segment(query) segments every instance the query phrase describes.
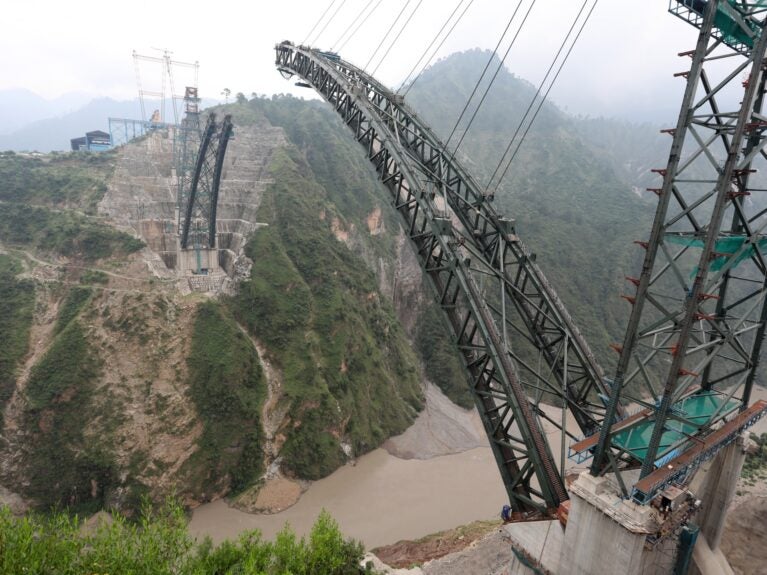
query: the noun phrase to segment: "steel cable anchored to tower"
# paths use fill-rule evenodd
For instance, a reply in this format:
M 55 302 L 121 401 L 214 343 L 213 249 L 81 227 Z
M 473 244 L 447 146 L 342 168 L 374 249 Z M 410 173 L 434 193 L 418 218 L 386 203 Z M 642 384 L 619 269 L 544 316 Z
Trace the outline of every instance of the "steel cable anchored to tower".
M 506 50 L 481 98 L 479 103 L 476 107 L 461 137 L 452 152 L 453 156 L 456 154 L 475 119 L 494 83 L 499 73 L 503 67 L 508 56 L 528 18 L 537 0 L 533 0 L 528 9 L 520 25 Z
M 312 35 L 316 29 L 325 17 L 337 0 L 331 0 L 330 4 L 329 4 L 320 17 L 315 23 L 309 32 L 306 36 L 302 41 L 301 44 L 306 44 L 309 39 Z
M 383 0 L 378 0 L 374 6 L 356 27 L 353 31 L 336 49 L 339 51 L 343 49 L 346 45 L 357 33 L 361 28 L 378 8 L 381 4 Z
M 362 16 L 372 4 L 373 4 L 374 0 L 368 0 L 367 4 L 365 4 L 363 8 L 346 28 L 334 43 L 331 44 L 331 49 L 332 51 L 358 22 Z
M 309 42 L 313 45 L 318 43 L 320 38 L 327 28 L 330 23 L 333 22 L 336 17 L 345 4 L 347 0 L 342 0 L 338 7 L 336 9 L 331 16 L 326 22 L 316 35 L 313 41 Z
M 424 0 L 419 0 L 416 6 L 405 21 L 397 34 L 391 42 L 376 66 L 373 70 L 371 74 L 375 74 L 381 65 L 388 55 L 392 48 L 396 43 L 406 28 L 421 5 Z
M 411 0 L 406 0 L 406 1 L 399 13 L 386 32 L 379 43 L 367 62 L 363 67 L 363 69 L 367 69 L 370 65 L 392 31 L 404 13 L 411 2 Z
M 501 44 L 506 36 L 524 0 L 520 0 L 515 8 L 500 37 L 479 78 L 476 83 L 459 116 L 445 143 L 445 148 L 447 148 L 471 103 L 493 60 L 496 56 Z

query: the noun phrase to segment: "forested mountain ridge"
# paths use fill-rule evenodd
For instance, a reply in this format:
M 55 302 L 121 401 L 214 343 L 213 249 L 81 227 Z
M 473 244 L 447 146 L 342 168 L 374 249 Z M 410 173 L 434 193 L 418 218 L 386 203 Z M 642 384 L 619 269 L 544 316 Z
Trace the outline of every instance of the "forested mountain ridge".
M 647 142 L 656 138 L 648 126 L 639 127 L 615 120 L 570 117 L 551 103 L 545 103 L 496 193 L 495 209 L 515 219 L 518 234 L 538 256 L 537 261 L 563 300 L 602 363 L 609 365 L 614 358 L 607 345 L 622 338 L 628 310 L 626 302 L 619 297 L 627 289 L 624 278 L 637 270 L 643 254 L 631 241 L 647 239 L 654 210 L 653 196 L 641 198 L 633 191 L 637 184 L 637 171 L 625 167 L 625 159 L 648 157 Z M 502 69 L 460 147 L 458 156 L 482 185 L 487 184 L 536 91 L 533 85 Z M 408 94 L 406 101 L 446 142 L 490 54 L 479 49 L 453 55 L 427 69 Z M 464 131 L 465 119 L 448 144 L 448 149 L 453 149 Z M 656 146 L 651 151 L 664 164 L 667 150 Z M 481 95 L 488 80 L 483 80 L 477 93 Z M 613 143 L 617 139 L 624 144 L 620 150 Z M 474 112 L 473 104 L 468 109 L 466 119 Z

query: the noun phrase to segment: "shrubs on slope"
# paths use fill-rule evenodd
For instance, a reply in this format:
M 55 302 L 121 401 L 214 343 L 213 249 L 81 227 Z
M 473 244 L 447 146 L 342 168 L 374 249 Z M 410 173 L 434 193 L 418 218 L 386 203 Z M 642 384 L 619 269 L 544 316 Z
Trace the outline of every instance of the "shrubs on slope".
M 260 412 L 266 393 L 266 384 L 256 350 L 226 309 L 217 302 L 209 301 L 199 305 L 193 327 L 191 350 L 188 358 L 190 394 L 204 426 L 202 434 L 198 442 L 199 449 L 186 463 L 182 472 L 192 477 L 192 490 L 198 492 L 229 486 L 236 492 L 249 487 L 263 471 L 262 438 Z
M 346 438 L 356 456 L 379 446 L 386 438 L 401 432 L 411 423 L 423 402 L 416 370 L 416 359 L 389 305 L 379 297 L 375 278 L 364 263 L 334 236 L 333 227 L 341 219 L 323 188 L 314 181 L 311 170 L 295 149 L 277 152 L 271 166 L 274 182 L 263 198 L 259 219 L 270 225 L 254 234 L 246 249 L 254 263 L 250 279 L 244 282 L 231 304 L 239 321 L 264 342 L 273 361 L 283 371 L 285 399 L 291 402 L 291 423 L 285 428 L 284 466 L 300 477 L 315 479 L 328 474 L 345 460 L 339 443 Z
M 0 254 L 0 339 L 3 343 L 0 347 L 0 429 L 2 425 L 2 412 L 14 389 L 18 366 L 28 350 L 30 329 L 34 310 L 34 284 L 29 280 L 19 280 L 16 276 L 21 270 L 21 266 L 9 256 Z
M 256 575 L 352 575 L 366 572 L 358 566 L 364 551 L 360 543 L 343 537 L 336 523 L 325 510 L 319 515 L 308 538 L 298 538 L 287 525 L 276 537 L 274 542 L 264 541 L 258 531 L 245 532 L 236 542 L 227 541 L 216 547 L 207 539 L 198 544 L 188 533 L 183 510 L 179 504 L 169 500 L 158 512 L 145 505 L 140 520 L 131 523 L 117 514 L 94 528 L 84 527 L 76 517 L 58 513 L 47 516 L 33 515 L 22 518 L 14 518 L 6 508 L 0 508 L 0 575 L 55 573 L 61 575 L 99 574 L 120 575 L 138 574 L 149 575 L 222 575 L 246 573 Z

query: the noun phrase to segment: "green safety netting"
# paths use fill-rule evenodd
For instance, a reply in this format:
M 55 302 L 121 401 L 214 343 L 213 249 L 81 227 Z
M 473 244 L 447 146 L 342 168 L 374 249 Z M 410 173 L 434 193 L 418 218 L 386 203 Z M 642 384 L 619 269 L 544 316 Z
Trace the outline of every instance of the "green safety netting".
M 756 244 L 751 244 L 741 251 L 748 238 L 747 236 L 730 236 L 719 239 L 715 243 L 714 251 L 721 255 L 712 260 L 710 270 L 714 272 L 721 270 L 725 265 L 731 261 L 733 268 L 751 257 L 755 252 L 757 245 L 761 253 L 767 252 L 767 238 L 759 239 Z M 683 236 L 671 234 L 665 236 L 665 242 L 691 247 L 703 248 L 704 244 L 704 240 L 700 238 L 692 238 L 688 236 Z M 693 276 L 697 273 L 697 266 L 690 275 Z
M 709 391 L 696 394 L 675 403 L 672 407 L 672 412 L 680 418 L 667 420 L 656 457 L 659 462 L 686 438 L 696 433 L 699 428 L 707 424 L 715 417 L 721 417 L 731 412 L 739 407 L 740 402 L 715 391 Z M 640 423 L 620 432 L 616 433 L 612 439 L 612 443 L 624 449 L 638 459 L 643 461 L 649 445 L 655 422 L 651 419 L 646 419 Z
M 743 44 L 753 49 L 755 39 L 759 36 L 760 28 L 758 24 L 751 19 L 745 20 L 742 15 L 753 9 L 767 7 L 767 0 L 728 0 L 725 2 L 721 2 L 717 8 L 717 12 L 715 16 L 714 25 L 722 34 L 722 38 L 727 44 L 734 45 Z M 703 16 L 708 0 L 676 0 L 681 4 L 691 9 L 699 15 Z
M 755 40 L 759 34 L 759 28 L 752 20 L 744 21 L 739 8 L 745 7 L 752 8 L 767 6 L 767 1 L 752 1 L 744 2 L 741 0 L 728 0 L 728 3 L 721 3 L 718 7 L 714 22 L 717 29 L 721 31 L 724 41 L 729 44 L 744 44 L 752 48 Z M 744 29 L 741 23 L 745 22 L 751 33 Z

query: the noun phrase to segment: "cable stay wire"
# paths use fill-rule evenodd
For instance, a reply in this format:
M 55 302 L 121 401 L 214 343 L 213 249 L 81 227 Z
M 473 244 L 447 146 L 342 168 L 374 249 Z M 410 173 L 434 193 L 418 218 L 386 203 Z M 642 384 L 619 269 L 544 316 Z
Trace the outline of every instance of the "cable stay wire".
M 423 59 L 432 47 L 462 5 L 465 0 L 459 0 L 459 2 L 442 25 L 440 29 L 431 41 L 418 60 L 413 66 L 402 82 L 397 90 L 397 94 L 407 82 L 410 77 L 415 71 L 421 63 Z
M 399 31 L 384 53 L 382 57 L 376 66 L 370 74 L 374 76 L 377 71 L 381 65 L 388 55 L 392 48 L 397 42 L 404 31 L 421 5 L 424 0 L 418 0 L 417 4 L 413 10 L 407 18 Z
M 495 81 L 498 75 L 503 68 L 506 60 L 509 54 L 524 26 L 532 10 L 536 3 L 536 0 L 533 0 L 530 5 L 524 17 L 503 56 L 497 66 L 493 75 L 484 91 L 479 103 L 475 108 L 469 121 L 451 154 L 451 160 L 453 159 L 469 131 Z
M 473 4 L 474 0 L 469 0 L 469 1 L 456 21 L 452 25 L 447 34 L 442 39 L 437 47 L 436 47 L 427 61 L 413 80 L 407 87 L 403 95 L 406 96 L 430 64 L 445 42 L 448 39 L 470 7 Z
M 573 49 L 575 46 L 599 1 L 595 1 L 586 16 L 556 73 L 551 83 L 545 92 L 537 107 L 533 116 L 517 145 L 513 153 L 509 159 L 494 188 L 494 192 L 498 190 L 499 186 L 517 155 L 529 131 L 536 118 L 558 78 Z
M 316 29 L 325 17 L 337 0 L 331 0 L 330 4 L 327 7 L 318 20 L 317 20 L 312 28 L 301 43 L 301 45 L 305 45 Z
M 330 23 L 334 20 L 338 13 L 344 6 L 347 0 L 342 0 L 341 2 L 332 15 L 327 21 L 320 31 L 319 31 L 314 39 L 310 45 L 316 45 L 319 41 L 320 38 Z
M 519 0 L 519 1 L 501 36 L 498 41 L 493 52 L 489 58 L 479 78 L 476 83 L 459 116 L 445 143 L 445 147 L 446 151 L 450 142 L 466 112 L 489 68 L 491 63 L 496 55 L 501 44 L 506 36 L 519 9 L 523 2 L 523 0 Z
M 362 69 L 366 70 L 373 60 L 378 52 L 381 48 L 403 14 L 411 2 L 413 0 L 407 0 L 400 11 L 395 19 L 383 37 L 375 50 L 368 61 Z
M 378 0 L 373 8 L 363 19 L 357 26 L 354 30 L 343 42 L 343 43 L 336 48 L 336 51 L 341 51 L 346 45 L 357 33 L 360 29 L 367 21 L 370 17 L 377 9 L 381 4 L 383 0 Z
M 584 0 L 569 29 L 552 60 L 544 76 L 540 82 L 534 95 L 517 125 L 515 130 L 507 146 L 489 180 L 486 189 L 490 190 L 495 177 L 505 162 L 505 160 L 515 141 L 537 101 L 543 87 L 545 85 L 576 26 L 589 0 Z
M 331 44 L 331 50 L 333 50 L 335 46 L 339 44 L 340 42 L 352 28 L 356 25 L 358 21 L 362 16 L 365 11 L 371 6 L 374 0 L 369 0 L 367 3 L 347 27 L 341 35 L 335 42 Z

